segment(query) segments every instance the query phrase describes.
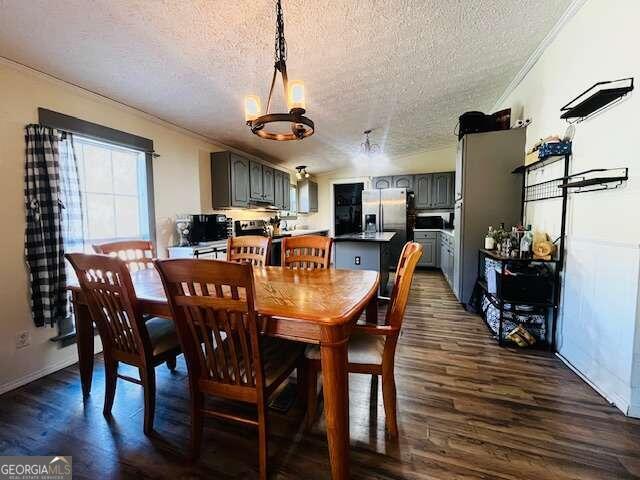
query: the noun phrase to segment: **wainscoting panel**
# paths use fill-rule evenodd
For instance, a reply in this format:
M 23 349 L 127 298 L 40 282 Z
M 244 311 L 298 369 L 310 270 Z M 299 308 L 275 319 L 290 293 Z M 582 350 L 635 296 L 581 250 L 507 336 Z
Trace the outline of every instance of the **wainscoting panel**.
M 564 275 L 561 316 L 558 329 L 558 348 L 560 356 L 589 381 L 602 394 L 627 415 L 630 408 L 634 358 L 634 340 L 636 329 L 640 251 L 639 245 L 573 237 L 568 237 L 566 248 L 566 265 Z

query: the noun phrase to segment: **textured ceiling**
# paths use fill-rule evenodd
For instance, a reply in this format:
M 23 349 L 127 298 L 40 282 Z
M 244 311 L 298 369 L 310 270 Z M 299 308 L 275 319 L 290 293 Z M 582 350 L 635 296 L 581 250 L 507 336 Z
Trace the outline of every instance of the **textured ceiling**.
M 275 23 L 274 0 L 164 0 L 0 0 L 0 55 L 145 111 L 222 143 L 289 166 L 306 163 L 314 173 L 344 167 L 358 152 L 363 130 L 373 127 L 372 141 L 380 144 L 388 157 L 407 155 L 449 145 L 456 140 L 451 136 L 459 114 L 468 110 L 489 110 L 529 56 L 569 5 L 568 0 L 283 0 L 290 78 L 305 80 L 308 115 L 316 122 L 316 135 L 301 142 L 275 142 L 256 138 L 244 125 L 242 99 L 246 93 L 258 93 L 265 100 L 272 72 Z

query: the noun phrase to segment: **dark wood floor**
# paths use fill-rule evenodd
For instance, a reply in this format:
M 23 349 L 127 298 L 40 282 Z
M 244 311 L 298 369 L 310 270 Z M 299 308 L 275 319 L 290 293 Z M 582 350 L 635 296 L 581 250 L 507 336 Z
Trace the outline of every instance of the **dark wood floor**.
M 639 478 L 640 472 L 640 421 L 628 419 L 601 398 L 554 357 L 546 353 L 513 351 L 497 347 L 479 318 L 465 312 L 455 300 L 441 274 L 433 272 L 417 273 L 395 364 L 398 388 L 400 438 L 396 441 L 385 440 L 381 392 L 371 404 L 371 377 L 354 375 L 350 377 L 352 473 L 356 479 L 608 479 Z M 91 397 L 83 406 L 77 366 L 68 368 L 0 397 L 0 455 L 29 454 L 73 455 L 75 478 L 255 478 L 257 470 L 257 437 L 253 429 L 212 420 L 206 423 L 202 459 L 192 466 L 181 455 L 188 440 L 186 369 L 182 361 L 173 375 L 163 366 L 158 369 L 157 439 L 149 439 L 142 434 L 142 392 L 139 386 L 119 381 L 111 422 L 102 417 L 104 382 L 102 363 L 98 360 Z M 302 409 L 299 404 L 286 415 L 271 414 L 270 461 L 274 478 L 329 479 L 328 455 L 322 418 L 308 435 L 300 427 Z

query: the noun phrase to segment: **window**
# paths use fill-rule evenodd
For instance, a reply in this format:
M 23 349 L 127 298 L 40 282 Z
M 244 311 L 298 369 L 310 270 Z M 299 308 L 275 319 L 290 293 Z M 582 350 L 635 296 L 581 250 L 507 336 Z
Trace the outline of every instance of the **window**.
M 150 239 L 150 224 L 145 153 L 76 135 L 74 135 L 74 145 L 78 164 L 80 188 L 83 207 L 83 228 L 84 250 L 88 252 L 92 251 L 92 245 L 120 239 L 142 238 Z

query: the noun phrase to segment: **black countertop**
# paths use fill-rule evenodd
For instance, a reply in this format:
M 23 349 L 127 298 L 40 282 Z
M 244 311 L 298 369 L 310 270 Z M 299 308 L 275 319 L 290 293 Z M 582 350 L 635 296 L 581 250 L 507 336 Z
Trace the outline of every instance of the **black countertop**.
M 390 242 L 396 234 L 395 232 L 373 232 L 371 233 L 357 233 L 345 234 L 337 236 L 334 239 L 335 242 L 372 242 L 383 243 Z

